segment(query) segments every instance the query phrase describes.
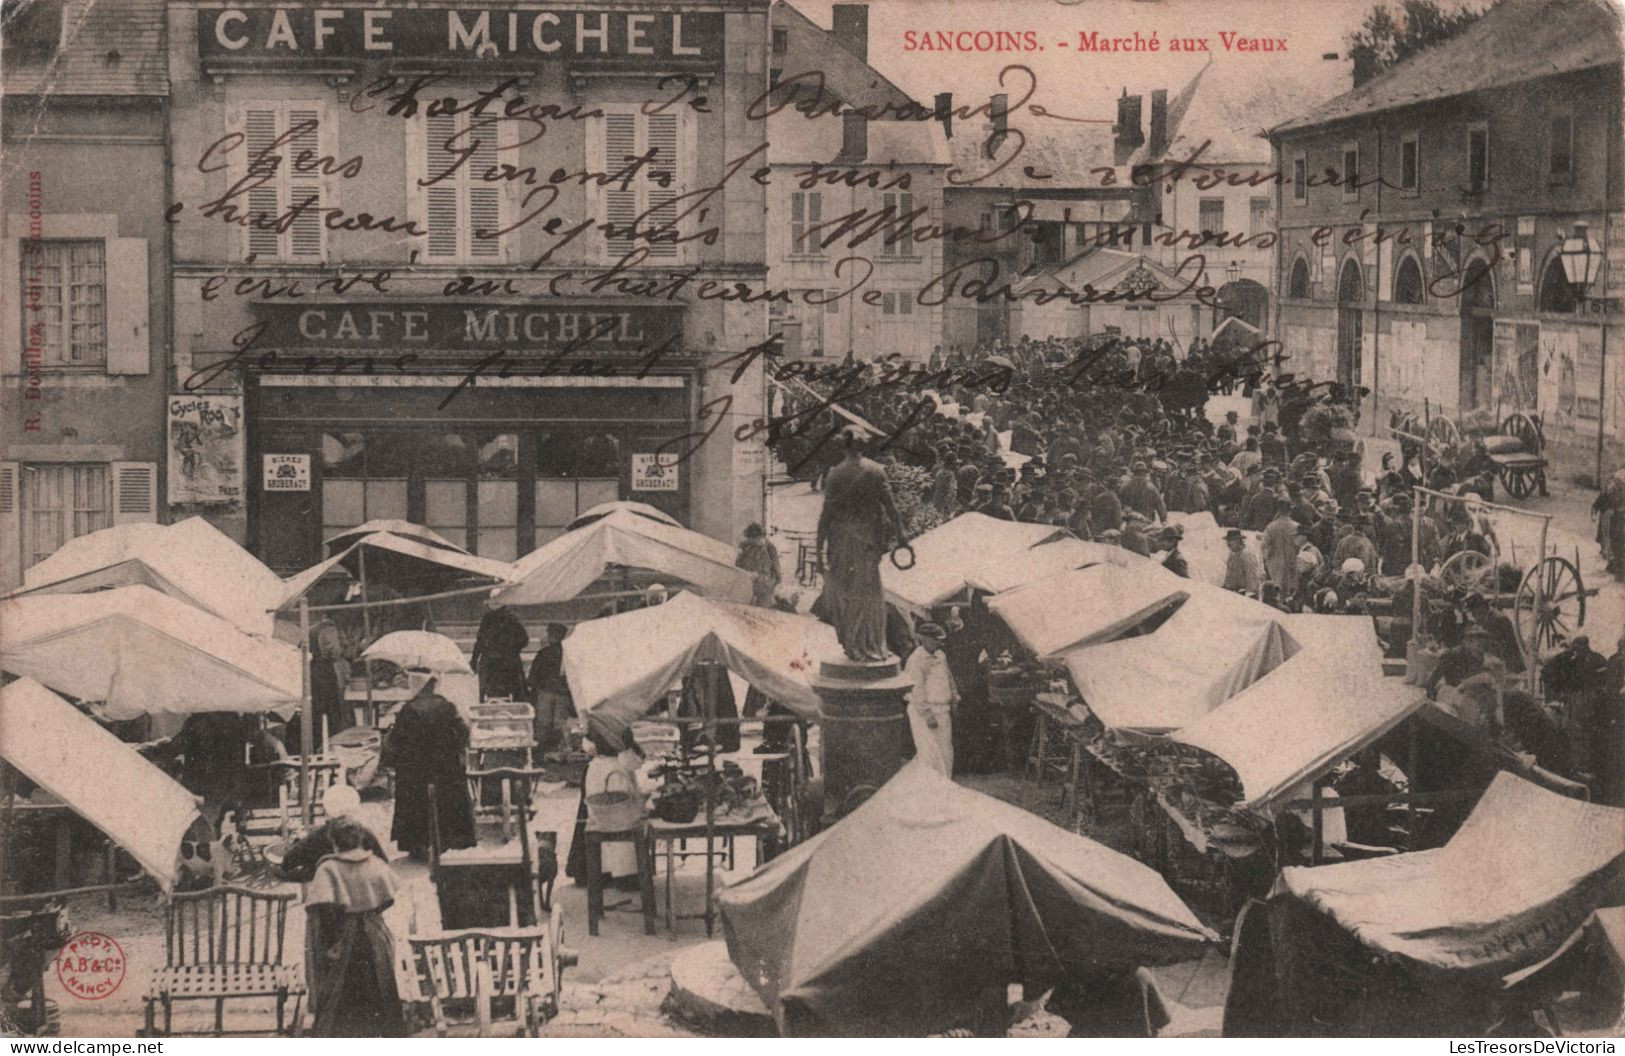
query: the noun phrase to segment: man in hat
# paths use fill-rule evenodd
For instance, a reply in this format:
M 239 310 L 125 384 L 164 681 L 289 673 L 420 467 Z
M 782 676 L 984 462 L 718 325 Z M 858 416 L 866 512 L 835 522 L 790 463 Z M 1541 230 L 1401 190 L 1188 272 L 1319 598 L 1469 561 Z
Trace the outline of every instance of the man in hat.
M 952 725 L 952 711 L 959 697 L 943 644 L 947 636 L 943 628 L 934 622 L 923 622 L 914 630 L 921 647 L 910 654 L 902 672 L 910 681 L 907 707 L 910 729 L 915 745 L 916 757 L 946 777 L 952 777 L 954 757 Z
M 1381 573 L 1388 576 L 1401 576 L 1412 562 L 1412 501 L 1409 493 L 1401 492 L 1391 497 L 1386 512 L 1380 511 L 1376 525 L 1378 546 L 1381 558 Z
M 1001 484 L 995 484 L 991 488 L 987 503 L 983 507 L 980 512 L 990 517 L 1002 520 L 1015 521 L 1015 515 L 1009 504 L 1007 488 Z
M 1472 626 L 1482 627 L 1489 635 L 1488 654 L 1500 659 L 1510 674 L 1522 674 L 1526 668 L 1518 635 L 1509 617 L 1495 609 L 1482 593 L 1472 592 L 1463 599 L 1463 610 Z
M 1298 526 L 1286 504 L 1279 504 L 1275 513 L 1265 529 L 1261 541 L 1263 565 L 1267 579 L 1276 585 L 1283 604 L 1295 596 L 1298 588 L 1297 543 Z
M 1137 510 L 1146 520 L 1166 521 L 1167 511 L 1162 496 L 1156 486 L 1151 482 L 1147 462 L 1137 461 L 1131 465 L 1132 478 L 1118 491 L 1125 510 Z
M 520 653 L 528 645 L 529 635 L 523 624 L 511 610 L 497 601 L 494 592 L 486 603 L 486 610 L 481 619 L 470 659 L 471 664 L 478 675 L 481 698 L 523 700 L 526 696 L 524 671 Z
M 857 661 L 878 661 L 887 658 L 885 602 L 878 567 L 893 540 L 906 541 L 906 534 L 883 469 L 861 455 L 857 430 L 849 428 L 845 432 L 845 458 L 829 474 L 816 534 L 817 552 L 823 557 L 826 577 L 819 608 L 834 627 L 847 658 Z
M 1484 670 L 1487 651 L 1490 639 L 1489 632 L 1482 627 L 1474 625 L 1467 628 L 1461 645 L 1444 651 L 1425 686 L 1430 699 L 1437 699 L 1440 686 L 1457 687 L 1464 681 Z
M 1122 548 L 1146 557 L 1151 557 L 1152 549 L 1147 532 L 1149 523 L 1143 514 L 1137 509 L 1131 508 L 1125 511 L 1124 523 L 1120 536 L 1120 544 Z
M 1095 533 L 1103 533 L 1108 530 L 1121 531 L 1124 514 L 1123 505 L 1108 481 L 1107 486 L 1102 487 L 1091 496 L 1089 503 L 1090 523 Z
M 1167 553 L 1162 562 L 1163 567 L 1183 578 L 1190 578 L 1188 562 L 1179 549 L 1184 535 L 1184 527 L 1178 524 L 1171 524 L 1164 529 L 1162 540 L 1167 549 Z
M 1263 577 L 1258 559 L 1247 549 L 1245 537 L 1240 529 L 1231 528 L 1226 534 L 1225 539 L 1228 550 L 1224 588 L 1256 598 L 1262 589 Z

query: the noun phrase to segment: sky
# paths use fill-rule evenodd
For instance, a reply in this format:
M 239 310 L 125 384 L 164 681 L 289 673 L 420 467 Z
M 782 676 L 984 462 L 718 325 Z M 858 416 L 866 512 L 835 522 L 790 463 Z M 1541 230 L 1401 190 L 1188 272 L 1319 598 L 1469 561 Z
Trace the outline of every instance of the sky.
M 1111 120 L 1115 115 L 1114 100 L 1124 87 L 1143 94 L 1162 86 L 1175 93 L 1210 59 L 1221 72 L 1243 77 L 1283 75 L 1297 82 L 1309 78 L 1326 83 L 1323 100 L 1350 87 L 1348 63 L 1322 59 L 1324 52 L 1344 53 L 1347 35 L 1357 27 L 1375 0 L 1072 0 L 871 0 L 869 7 L 869 63 L 926 106 L 937 91 L 953 91 L 956 105 L 977 106 L 998 90 L 998 72 L 1009 63 L 1027 64 L 1037 76 L 1038 88 L 1032 101 L 1067 116 Z M 1044 50 L 1038 52 L 976 53 L 905 51 L 905 31 L 1001 30 L 1012 33 L 1034 30 Z M 1079 53 L 1078 34 L 1092 30 L 1111 37 L 1158 34 L 1164 50 L 1154 54 Z M 1275 53 L 1224 51 L 1221 30 L 1246 36 L 1286 38 L 1287 51 Z M 825 28 L 830 27 L 832 0 L 790 0 L 797 9 Z M 1210 54 L 1170 53 L 1168 37 L 1206 37 Z

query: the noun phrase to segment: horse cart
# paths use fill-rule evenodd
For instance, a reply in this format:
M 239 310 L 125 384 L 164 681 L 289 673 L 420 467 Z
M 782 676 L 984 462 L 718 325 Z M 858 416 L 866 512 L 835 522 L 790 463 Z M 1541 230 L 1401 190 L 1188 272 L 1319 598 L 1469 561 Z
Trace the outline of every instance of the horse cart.
M 1505 417 L 1495 432 L 1476 435 L 1464 433 L 1450 417 L 1432 414 L 1420 415 L 1407 411 L 1397 411 L 1391 416 L 1390 431 L 1393 436 L 1420 449 L 1426 466 L 1447 458 L 1459 466 L 1471 455 L 1475 442 L 1481 442 L 1492 469 L 1507 494 L 1523 500 L 1538 492 L 1543 496 L 1547 494 L 1543 428 L 1540 415 L 1515 412 Z

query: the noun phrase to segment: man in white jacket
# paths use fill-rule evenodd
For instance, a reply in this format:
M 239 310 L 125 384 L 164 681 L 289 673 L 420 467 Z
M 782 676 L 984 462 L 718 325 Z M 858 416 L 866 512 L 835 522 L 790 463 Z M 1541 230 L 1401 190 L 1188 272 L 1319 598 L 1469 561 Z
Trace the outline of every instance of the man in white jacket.
M 953 776 L 952 708 L 958 702 L 958 693 L 942 647 L 947 634 L 939 625 L 927 621 L 915 628 L 920 647 L 910 654 L 903 671 L 911 681 L 908 702 L 910 728 L 916 747 L 916 756 L 946 776 Z

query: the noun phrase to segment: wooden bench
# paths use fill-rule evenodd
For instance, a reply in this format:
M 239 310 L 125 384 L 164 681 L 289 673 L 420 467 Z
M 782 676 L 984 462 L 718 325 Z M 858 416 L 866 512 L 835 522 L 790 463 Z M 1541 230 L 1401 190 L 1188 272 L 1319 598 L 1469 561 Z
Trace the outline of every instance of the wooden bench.
M 287 910 L 296 897 L 293 893 L 271 894 L 228 885 L 201 892 L 172 895 L 165 908 L 166 964 L 154 972 L 145 997 L 145 1036 L 156 1036 L 155 1015 L 158 1004 L 163 1006 L 163 1036 L 171 1036 L 173 1003 L 182 1000 L 211 1000 L 215 1003 L 214 1036 L 225 1035 L 224 1007 L 227 1000 L 274 997 L 276 1001 L 276 1034 L 297 1032 L 301 1004 L 306 990 L 301 967 L 282 963 Z M 291 1019 L 286 1016 L 288 998 L 295 999 Z
M 561 909 L 555 906 L 544 926 L 521 929 L 467 929 L 408 937 L 409 958 L 402 966 L 404 1000 L 429 1004 L 437 1035 L 446 1036 L 448 1027 L 474 1024 L 480 1037 L 490 1036 L 498 1001 L 511 1002 L 511 1018 L 519 1025 L 522 1036 L 537 1037 L 544 1024 L 558 1012 L 563 968 L 576 964 L 576 954 L 562 946 L 563 926 Z

